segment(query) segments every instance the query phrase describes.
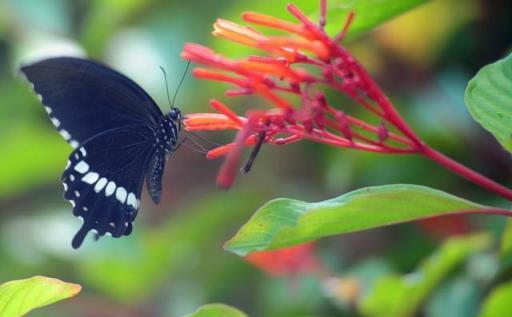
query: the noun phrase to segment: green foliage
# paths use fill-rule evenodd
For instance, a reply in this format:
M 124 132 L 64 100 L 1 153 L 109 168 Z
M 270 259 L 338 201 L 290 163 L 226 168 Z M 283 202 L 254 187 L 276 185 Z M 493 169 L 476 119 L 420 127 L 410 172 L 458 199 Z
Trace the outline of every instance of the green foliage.
M 512 282 L 508 282 L 496 287 L 484 301 L 481 313 L 478 317 L 496 317 L 509 316 L 512 309 Z
M 41 276 L 37 276 L 28 279 L 12 281 L 0 285 L 0 316 L 5 317 L 16 317 L 23 316 L 32 310 L 41 307 L 46 306 L 61 300 L 75 296 L 81 291 L 81 285 L 66 283 L 60 280 Z
M 450 272 L 466 260 L 469 256 L 487 249 L 491 244 L 491 237 L 486 234 L 479 234 L 458 238 L 452 238 L 443 244 L 438 251 L 421 264 L 417 271 L 403 276 L 394 274 L 382 277 L 375 282 L 374 288 L 363 301 L 361 304 L 361 310 L 364 315 L 371 317 L 375 316 L 400 317 L 413 316 L 415 312 L 427 297 L 440 282 L 445 279 Z
M 334 1 L 328 1 L 328 10 L 326 30 L 328 34 L 335 35 L 340 32 L 348 14 L 352 10 L 355 14 L 355 18 L 351 26 L 347 35 L 349 39 L 357 37 L 369 31 L 385 22 L 426 2 L 426 0 L 362 0 L 338 0 Z M 316 16 L 320 15 L 317 11 Z
M 247 315 L 235 308 L 226 305 L 220 304 L 210 304 L 202 307 L 193 313 L 188 315 L 184 317 L 247 317 Z
M 182 212 L 182 216 L 175 217 L 157 228 L 147 229 L 141 228 L 135 232 L 134 236 L 123 241 L 116 240 L 110 242 L 118 246 L 103 252 L 97 250 L 94 255 L 79 264 L 79 270 L 83 277 L 93 286 L 101 290 L 110 296 L 122 301 L 143 301 L 145 294 L 149 294 L 160 286 L 169 277 L 173 276 L 190 265 L 191 250 L 202 250 L 201 258 L 209 258 L 209 249 L 217 258 L 221 250 L 221 243 L 225 238 L 230 226 L 229 221 L 233 219 L 241 219 L 244 213 L 238 207 L 243 203 L 249 206 L 256 206 L 257 202 L 254 196 L 244 192 L 235 192 L 228 204 L 224 195 L 217 195 L 201 200 Z M 124 247 L 119 246 L 124 243 Z
M 386 185 L 384 186 L 363 188 L 323 202 L 311 203 L 289 199 L 277 199 L 269 202 L 262 206 L 231 240 L 226 243 L 225 248 L 229 251 L 242 255 L 255 251 L 272 249 L 289 246 L 329 236 L 362 230 L 440 215 L 485 208 L 484 206 L 471 202 L 444 192 L 426 187 L 413 185 Z
M 33 126 L 21 125 L 10 130 L 2 143 L 2 154 L 0 157 L 0 173 L 2 176 L 2 182 L 0 182 L 0 198 L 19 193 L 24 190 L 36 187 L 44 184 L 51 179 L 58 179 L 59 175 L 61 174 L 71 148 L 66 142 L 53 133 Z
M 465 99 L 469 110 L 473 117 L 487 130 L 494 135 L 504 148 L 512 153 L 512 54 L 507 57 L 492 64 L 483 67 L 469 83 L 466 90 Z

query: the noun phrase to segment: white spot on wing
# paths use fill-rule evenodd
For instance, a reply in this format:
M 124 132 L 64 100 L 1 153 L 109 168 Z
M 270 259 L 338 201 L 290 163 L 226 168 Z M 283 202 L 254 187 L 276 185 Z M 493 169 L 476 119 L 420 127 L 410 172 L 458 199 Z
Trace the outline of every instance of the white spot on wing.
M 96 184 L 94 188 L 95 192 L 99 193 L 105 186 L 107 183 L 107 179 L 105 178 L 101 178 Z
M 107 197 L 113 194 L 116 189 L 116 185 L 115 182 L 111 181 L 107 184 L 106 190 L 105 188 L 105 194 Z
M 80 161 L 74 168 L 76 171 L 82 174 L 85 174 L 89 169 L 89 165 L 84 161 Z
M 116 191 L 116 197 L 121 203 L 125 203 L 127 196 L 127 191 L 122 187 L 118 187 Z
M 127 204 L 132 206 L 132 207 L 136 209 L 137 207 L 137 200 L 135 195 L 133 194 L 135 193 L 129 193 L 127 199 Z
M 99 176 L 99 174 L 94 172 L 90 172 L 83 176 L 81 180 L 89 184 L 93 184 L 98 180 Z
M 71 137 L 71 136 L 67 130 L 63 129 L 59 131 L 61 135 L 66 141 L 70 139 Z
M 69 143 L 73 148 L 77 148 L 79 144 L 76 140 L 70 140 Z
M 53 118 L 54 117 L 50 118 L 50 119 L 54 126 L 58 128 L 60 126 L 60 122 L 57 118 Z
M 50 107 L 45 106 L 44 108 L 47 113 L 50 114 L 51 114 L 52 110 Z M 38 96 L 40 96 L 39 94 Z M 42 100 L 42 97 L 41 98 Z
M 83 156 L 85 157 L 87 154 L 87 153 L 84 147 L 82 147 L 79 149 Z
M 74 181 L 75 180 L 75 176 L 72 174 L 70 174 L 69 177 L 70 181 Z
M 75 190 L 74 193 L 77 198 L 81 196 L 80 195 L 79 191 Z
M 66 191 L 68 190 L 68 186 L 67 183 L 63 182 L 63 186 L 65 192 Z

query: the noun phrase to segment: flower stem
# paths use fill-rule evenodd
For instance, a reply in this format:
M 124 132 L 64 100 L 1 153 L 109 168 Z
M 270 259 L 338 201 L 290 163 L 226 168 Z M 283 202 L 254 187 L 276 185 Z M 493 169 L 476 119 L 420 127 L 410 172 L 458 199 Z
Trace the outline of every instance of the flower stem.
M 486 177 L 450 158 L 438 151 L 427 146 L 424 146 L 419 149 L 418 153 L 425 156 L 449 170 L 458 175 L 474 183 L 507 199 L 512 201 L 512 190 L 509 189 Z

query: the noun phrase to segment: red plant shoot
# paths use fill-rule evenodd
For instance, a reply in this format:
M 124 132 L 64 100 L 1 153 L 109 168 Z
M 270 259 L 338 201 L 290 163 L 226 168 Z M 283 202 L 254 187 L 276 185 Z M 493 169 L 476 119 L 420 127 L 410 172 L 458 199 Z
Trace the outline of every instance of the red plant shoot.
M 237 60 L 229 59 L 199 44 L 186 44 L 182 53 L 182 58 L 204 66 L 193 69 L 193 75 L 198 78 L 227 83 L 234 87 L 224 92 L 227 97 L 258 95 L 267 101 L 271 108 L 250 110 L 243 116 L 239 116 L 221 101 L 214 99 L 209 103 L 217 113 L 198 113 L 188 115 L 184 122 L 186 130 L 195 131 L 232 129 L 238 131 L 234 142 L 211 150 L 206 157 L 210 159 L 227 156 L 217 178 L 218 185 L 227 188 L 232 185 L 239 169 L 243 148 L 247 146 L 257 147 L 244 170 L 248 170 L 261 144 L 284 145 L 305 139 L 338 147 L 389 154 L 418 154 L 426 157 L 474 183 L 512 201 L 512 191 L 451 159 L 427 145 L 406 123 L 380 88 L 364 68 L 341 44 L 356 14 L 350 13 L 341 32 L 333 38 L 329 37 L 324 29 L 326 22 L 326 0 L 322 0 L 320 23 L 316 24 L 305 16 L 296 6 L 290 4 L 286 7 L 297 22 L 287 21 L 259 13 L 247 12 L 241 15 L 246 22 L 283 31 L 284 36 L 268 36 L 252 28 L 221 19 L 214 24 L 213 35 L 259 49 L 267 54 Z M 343 105 L 329 103 L 324 92 L 326 87 L 343 94 L 375 117 L 377 125 L 356 117 L 342 110 Z M 295 96 L 294 101 L 286 96 Z

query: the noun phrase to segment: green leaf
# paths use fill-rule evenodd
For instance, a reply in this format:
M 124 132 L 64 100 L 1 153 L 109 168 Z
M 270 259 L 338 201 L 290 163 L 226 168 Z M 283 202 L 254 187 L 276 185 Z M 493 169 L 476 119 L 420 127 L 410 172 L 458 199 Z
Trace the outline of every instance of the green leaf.
M 468 108 L 474 119 L 482 125 L 487 130 L 494 135 L 499 142 L 507 151 L 512 152 L 512 54 L 507 57 L 492 64 L 483 67 L 469 83 L 465 95 L 465 100 Z
M 457 213 L 462 211 L 484 209 L 483 206 L 438 190 L 422 186 L 412 185 L 386 185 L 360 189 L 323 202 L 311 203 L 290 199 L 278 199 L 270 201 L 260 208 L 253 216 L 225 246 L 226 249 L 239 255 L 245 255 L 254 251 L 273 249 L 290 246 L 324 237 L 426 218 L 439 215 Z
M 61 300 L 75 296 L 80 292 L 81 286 L 76 284 L 66 283 L 60 280 L 41 276 L 36 276 L 28 279 L 13 281 L 0 285 L 0 316 L 5 317 L 14 317 L 23 316 L 35 308 L 43 307 Z
M 483 303 L 482 310 L 479 317 L 496 317 L 509 316 L 512 309 L 512 301 L 510 300 L 512 297 L 512 281 L 501 285 L 493 290 Z
M 402 276 L 396 274 L 385 276 L 376 281 L 374 288 L 363 300 L 360 305 L 360 310 L 364 316 L 375 317 L 379 316 L 396 317 L 400 317 L 413 316 L 415 312 L 431 292 L 453 269 L 462 263 L 469 257 L 477 252 L 481 252 L 491 246 L 492 240 L 490 236 L 486 234 L 477 234 L 458 238 L 453 238 L 444 243 L 437 251 L 424 262 L 420 266 L 416 272 Z
M 337 0 L 335 1 L 328 1 L 328 12 L 327 17 L 326 32 L 332 36 L 336 35 L 342 30 L 348 14 L 352 10 L 355 14 L 355 18 L 348 32 L 347 36 L 349 39 L 359 36 L 364 33 L 397 16 L 427 2 L 426 0 Z M 311 17 L 314 21 L 318 20 L 319 14 L 318 12 Z
M 235 308 L 226 305 L 220 304 L 210 304 L 204 306 L 200 308 L 195 312 L 189 315 L 184 317 L 247 317 L 247 315 Z

